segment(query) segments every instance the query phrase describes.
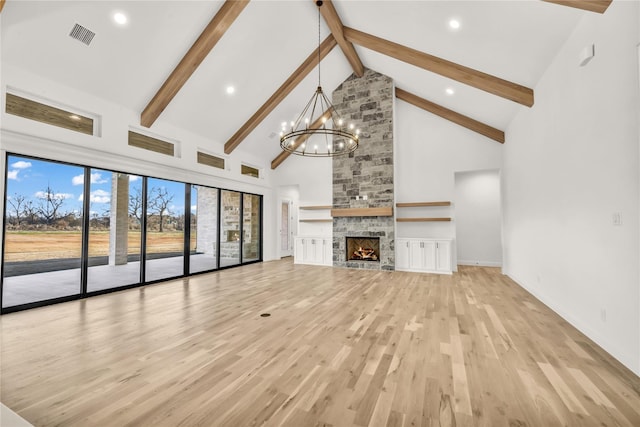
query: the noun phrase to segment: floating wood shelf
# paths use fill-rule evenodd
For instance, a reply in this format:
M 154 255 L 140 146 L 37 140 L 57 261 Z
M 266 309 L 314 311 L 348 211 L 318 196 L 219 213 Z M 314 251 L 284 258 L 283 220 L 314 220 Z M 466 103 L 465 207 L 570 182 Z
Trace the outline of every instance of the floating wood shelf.
M 300 206 L 299 209 L 304 210 L 325 210 L 332 209 L 332 206 L 330 205 L 328 206 Z
M 330 218 L 327 219 L 300 219 L 299 222 L 319 223 L 322 222 L 331 222 L 334 220 Z
M 378 208 L 348 208 L 332 209 L 331 212 L 332 217 L 356 217 L 379 216 L 393 216 L 393 207 L 380 207 Z
M 448 201 L 439 201 L 435 202 L 420 202 L 400 203 L 396 203 L 396 207 L 400 208 L 409 207 L 422 207 L 443 206 L 450 206 L 452 202 Z
M 434 218 L 396 218 L 397 223 L 398 222 L 444 222 L 451 221 L 451 218 L 446 217 L 442 217 L 438 218 L 436 217 Z

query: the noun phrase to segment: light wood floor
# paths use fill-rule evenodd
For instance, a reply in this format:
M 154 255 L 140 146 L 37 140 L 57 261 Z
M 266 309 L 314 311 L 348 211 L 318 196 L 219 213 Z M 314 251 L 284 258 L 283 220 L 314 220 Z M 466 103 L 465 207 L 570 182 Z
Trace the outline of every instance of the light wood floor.
M 417 426 L 640 426 L 640 379 L 494 268 L 463 267 L 453 276 L 355 270 L 296 265 L 288 261 L 274 261 L 9 315 L 2 316 L 1 401 L 36 426 Z

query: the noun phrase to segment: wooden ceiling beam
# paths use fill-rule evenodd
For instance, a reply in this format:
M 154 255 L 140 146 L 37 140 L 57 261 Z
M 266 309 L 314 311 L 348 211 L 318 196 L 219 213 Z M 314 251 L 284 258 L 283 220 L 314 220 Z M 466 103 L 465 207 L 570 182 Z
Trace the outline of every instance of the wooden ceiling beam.
M 276 91 L 227 142 L 225 143 L 224 150 L 226 154 L 230 154 L 262 121 L 269 114 L 273 111 L 286 96 L 318 65 L 318 52 L 316 48 L 293 73 Z M 320 45 L 320 61 L 337 45 L 335 38 L 330 34 Z
M 0 0 L 0 13 L 1 13 L 3 8 L 5 4 L 5 0 Z
M 415 106 L 432 113 L 452 122 L 492 139 L 500 143 L 504 144 L 505 140 L 504 132 L 471 118 L 441 106 L 404 90 L 396 87 L 395 91 L 396 97 Z
M 343 32 L 347 40 L 361 46 L 446 77 L 529 107 L 533 106 L 534 100 L 533 90 L 526 87 L 465 66 L 460 65 L 378 37 L 344 26 Z
M 543 1 L 556 4 L 580 9 L 598 13 L 604 13 L 612 2 L 612 0 L 543 0 Z
M 141 115 L 141 125 L 147 127 L 151 126 L 165 109 L 213 48 L 248 4 L 250 0 L 227 0 L 223 5 L 182 59 L 163 84 L 143 111 Z
M 277 157 L 272 160 L 271 165 L 271 170 L 275 169 L 293 153 L 283 150 Z M 316 129 L 320 128 L 323 122 L 323 118 L 328 120 L 332 111 L 331 108 L 326 111 L 312 123 L 309 127 L 311 129 Z M 304 142 L 308 139 L 310 135 L 302 135 L 294 140 L 294 145 L 297 146 Z
M 324 0 L 320 11 L 331 32 L 350 64 L 356 76 L 361 77 L 364 75 L 364 66 L 359 57 L 352 43 L 346 40 L 343 33 L 343 24 L 331 0 Z

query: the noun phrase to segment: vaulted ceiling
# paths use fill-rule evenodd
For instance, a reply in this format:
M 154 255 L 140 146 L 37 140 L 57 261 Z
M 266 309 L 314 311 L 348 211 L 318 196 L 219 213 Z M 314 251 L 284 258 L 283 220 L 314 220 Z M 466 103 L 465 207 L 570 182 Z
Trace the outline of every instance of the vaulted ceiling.
M 142 126 L 152 126 L 157 119 L 204 136 L 228 153 L 239 147 L 277 165 L 282 162 L 277 134 L 281 123 L 296 116 L 317 86 L 317 8 L 312 0 L 277 1 L 269 0 L 237 1 L 11 1 L 0 2 L 2 25 L 2 61 L 140 112 Z M 503 131 L 520 108 L 529 108 L 535 101 L 535 86 L 554 56 L 584 13 L 603 13 L 611 0 L 540 1 L 536 0 L 496 1 L 326 1 L 322 7 L 321 34 L 323 41 L 321 70 L 322 85 L 329 93 L 352 73 L 361 74 L 363 65 L 394 78 L 400 103 L 404 101 L 486 136 L 488 143 L 504 142 Z M 67 36 L 76 22 L 97 33 L 89 47 Z M 115 11 L 126 13 L 129 22 L 121 27 L 112 21 Z M 452 18 L 460 22 L 458 30 L 448 26 Z M 230 84 L 237 90 L 231 96 L 225 92 Z

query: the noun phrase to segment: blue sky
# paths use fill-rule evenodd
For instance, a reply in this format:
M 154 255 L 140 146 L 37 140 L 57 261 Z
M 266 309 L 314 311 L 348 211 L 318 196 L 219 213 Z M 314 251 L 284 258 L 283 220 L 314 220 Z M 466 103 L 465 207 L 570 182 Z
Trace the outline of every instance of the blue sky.
M 9 156 L 7 172 L 7 196 L 10 200 L 16 194 L 21 195 L 37 204 L 41 201 L 48 187 L 50 187 L 55 197 L 64 200 L 62 212 L 81 212 L 84 182 L 83 168 L 81 167 L 14 156 Z M 90 209 L 92 214 L 101 213 L 110 208 L 112 172 L 92 168 L 91 173 Z M 175 214 L 180 214 L 184 212 L 183 202 L 184 198 L 184 184 L 170 181 L 156 179 L 149 182 L 151 186 L 162 186 L 175 195 L 172 201 L 173 205 L 171 210 Z M 133 186 L 141 186 L 142 180 L 138 177 L 132 176 L 130 180 Z M 8 214 L 11 214 L 11 205 L 7 203 Z

